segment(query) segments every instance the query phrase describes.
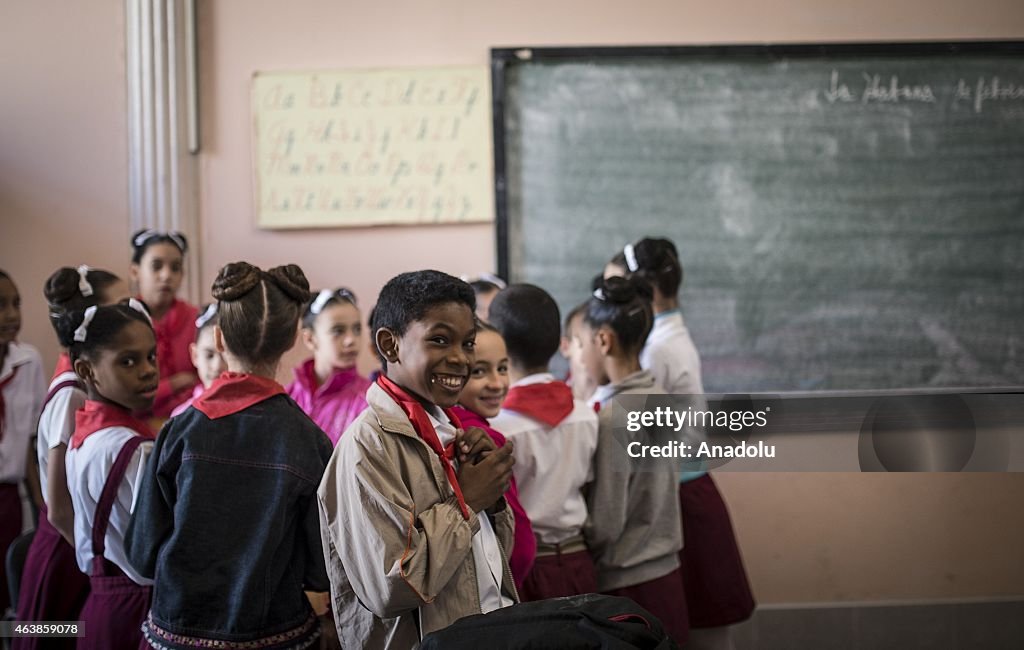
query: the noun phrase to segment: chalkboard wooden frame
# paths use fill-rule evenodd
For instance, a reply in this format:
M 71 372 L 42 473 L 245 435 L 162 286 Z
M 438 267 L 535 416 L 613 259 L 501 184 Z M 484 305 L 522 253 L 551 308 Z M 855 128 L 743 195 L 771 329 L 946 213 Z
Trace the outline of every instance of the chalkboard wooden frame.
M 492 86 L 495 169 L 496 243 L 499 273 L 508 279 L 521 276 L 525 269 L 512 267 L 518 261 L 523 242 L 516 239 L 517 224 L 529 222 L 537 226 L 537 220 L 515 212 L 518 193 L 522 188 L 514 186 L 519 171 L 518 162 L 507 157 L 515 157 L 515 146 L 506 143 L 515 130 L 519 114 L 514 114 L 518 86 L 511 80 L 519 78 L 516 69 L 534 63 L 594 63 L 599 68 L 604 60 L 611 64 L 624 60 L 644 66 L 644 59 L 651 59 L 652 66 L 676 59 L 683 65 L 689 59 L 716 58 L 726 63 L 773 63 L 788 60 L 813 59 L 834 60 L 840 64 L 876 58 L 933 58 L 938 62 L 947 57 L 953 65 L 958 57 L 1013 58 L 1014 64 L 1024 59 L 1024 41 L 993 40 L 989 41 L 943 41 L 794 44 L 596 47 L 492 48 Z M 1014 381 L 1015 391 L 1023 386 Z
M 679 46 L 540 47 L 491 48 L 492 112 L 493 124 L 497 271 L 502 278 L 510 278 L 509 247 L 509 214 L 507 190 L 506 127 L 506 70 L 513 65 L 542 61 L 551 62 L 608 58 L 693 58 L 705 56 L 721 56 L 768 59 L 826 57 L 919 56 L 955 56 L 965 54 L 1024 56 L 1024 41 L 989 40 L 982 41 L 848 42 L 827 43 L 707 45 Z

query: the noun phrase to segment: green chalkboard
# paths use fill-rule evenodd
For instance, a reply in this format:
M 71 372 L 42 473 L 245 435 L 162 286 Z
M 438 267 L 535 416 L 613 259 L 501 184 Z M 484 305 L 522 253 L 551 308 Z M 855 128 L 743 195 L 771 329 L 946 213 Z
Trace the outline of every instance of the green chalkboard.
M 685 272 L 683 312 L 703 359 L 705 388 L 711 392 L 847 390 L 1024 385 L 1024 43 L 990 43 L 734 47 L 493 50 L 499 269 L 513 281 L 536 283 L 550 290 L 564 310 L 588 297 L 590 280 L 624 244 L 646 235 L 671 237 L 680 250 Z

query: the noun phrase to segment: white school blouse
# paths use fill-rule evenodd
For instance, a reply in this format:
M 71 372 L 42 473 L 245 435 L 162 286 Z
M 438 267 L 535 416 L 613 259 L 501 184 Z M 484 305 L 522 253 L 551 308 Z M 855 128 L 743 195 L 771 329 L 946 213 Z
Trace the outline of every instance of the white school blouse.
M 513 468 L 521 503 L 530 520 L 536 537 L 545 544 L 558 544 L 580 535 L 588 513 L 581 489 L 592 477 L 592 461 L 598 438 L 598 418 L 592 407 L 574 398 L 574 408 L 557 426 L 551 427 L 529 416 L 505 409 L 489 421 L 490 425 L 514 443 L 515 464 Z M 525 377 L 514 383 L 513 387 L 556 381 L 551 373 L 539 373 Z
M 699 355 L 681 315 L 677 309 L 654 316 L 654 323 L 640 356 L 640 363 L 642 368 L 650 371 L 657 383 L 669 394 L 703 395 L 704 391 L 701 376 L 701 363 Z
M 482 612 L 485 613 L 514 604 L 512 600 L 502 595 L 500 587 L 504 574 L 500 547 L 495 533 L 488 516 L 484 513 L 478 513 L 479 531 L 472 537 L 472 548 L 480 602 Z M 454 441 L 456 430 L 442 410 L 432 409 L 427 412 L 443 447 Z
M 0 383 L 15 374 L 13 380 L 3 388 L 3 398 L 5 403 L 4 428 L 3 438 L 0 442 L 0 483 L 19 483 L 25 478 L 30 440 L 36 429 L 41 406 L 46 394 L 46 384 L 41 358 L 37 350 L 32 345 L 10 342 L 0 372 Z
M 81 571 L 89 575 L 93 566 L 92 533 L 96 508 L 106 480 L 118 454 L 125 443 L 138 433 L 126 427 L 115 426 L 99 430 L 90 435 L 77 449 L 69 448 L 66 459 L 69 487 L 75 512 L 74 527 L 76 560 Z M 147 460 L 153 448 L 153 441 L 145 441 L 137 448 L 130 461 L 111 511 L 109 525 L 106 533 L 104 557 L 116 564 L 130 579 L 142 586 L 152 585 L 153 581 L 142 577 L 128 562 L 124 549 L 124 537 L 142 480 Z
M 48 467 L 50 450 L 62 444 L 68 446 L 75 429 L 75 412 L 84 407 L 87 398 L 85 392 L 78 386 L 70 386 L 61 389 L 43 406 L 38 425 L 36 450 L 40 471 L 39 477 L 43 499 L 48 504 Z M 60 374 L 51 381 L 46 393 L 63 382 L 74 381 L 78 378 L 74 372 L 68 371 Z

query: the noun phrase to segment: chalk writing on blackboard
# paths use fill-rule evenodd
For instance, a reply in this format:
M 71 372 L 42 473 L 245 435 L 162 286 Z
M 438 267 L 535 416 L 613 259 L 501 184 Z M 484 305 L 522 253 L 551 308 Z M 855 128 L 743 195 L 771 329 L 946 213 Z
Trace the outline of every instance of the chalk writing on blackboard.
M 961 78 L 950 84 L 950 88 L 934 88 L 931 84 L 908 81 L 896 74 L 883 74 L 863 71 L 859 80 L 844 78 L 839 71 L 832 69 L 827 88 L 821 94 L 829 104 L 859 103 L 863 104 L 880 103 L 884 104 L 909 103 L 935 104 L 943 96 L 951 96 L 954 104 L 961 102 L 969 102 L 976 113 L 981 113 L 986 103 L 994 102 L 1019 101 L 1024 102 L 1024 83 L 1003 80 L 996 76 L 988 77 L 983 76 L 972 82 Z
M 254 78 L 255 159 L 260 226 L 275 227 L 488 221 L 493 219 L 489 79 L 485 67 L 262 74 Z

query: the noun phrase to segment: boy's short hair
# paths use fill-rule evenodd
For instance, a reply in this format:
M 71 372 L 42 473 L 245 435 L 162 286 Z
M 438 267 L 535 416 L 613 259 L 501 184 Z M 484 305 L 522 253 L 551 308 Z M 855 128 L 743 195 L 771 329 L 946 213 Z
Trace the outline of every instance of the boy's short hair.
M 550 294 L 541 288 L 530 284 L 515 284 L 499 292 L 492 301 L 489 312 L 489 321 L 501 334 L 505 340 L 510 359 L 517 365 L 526 368 L 546 367 L 549 361 L 559 348 L 561 324 L 558 306 Z
M 403 336 L 412 322 L 423 318 L 428 310 L 436 306 L 454 302 L 466 305 L 472 313 L 476 308 L 475 294 L 469 284 L 458 278 L 436 270 L 422 270 L 399 274 L 387 282 L 380 292 L 377 302 L 372 312 L 370 326 L 374 336 L 378 329 L 387 328 L 397 336 Z M 377 350 L 383 364 L 387 362 Z

